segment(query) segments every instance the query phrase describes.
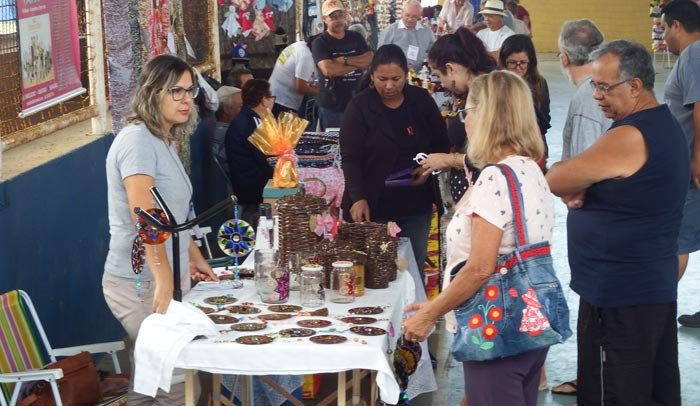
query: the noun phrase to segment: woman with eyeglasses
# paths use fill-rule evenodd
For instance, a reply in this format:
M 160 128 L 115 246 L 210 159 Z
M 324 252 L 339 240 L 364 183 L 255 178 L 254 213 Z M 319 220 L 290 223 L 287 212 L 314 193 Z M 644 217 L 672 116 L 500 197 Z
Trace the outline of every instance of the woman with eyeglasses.
M 112 312 L 125 329 L 131 340 L 135 342 L 142 321 L 152 313 L 165 313 L 173 297 L 172 248 L 170 241 L 162 244 L 145 246 L 145 263 L 138 280 L 132 263 L 140 258 L 131 251 L 137 237 L 135 208 L 154 209 L 153 199 L 149 191 L 150 187 L 156 186 L 178 223 L 185 222 L 191 213 L 192 185 L 179 157 L 175 140 L 182 134 L 190 135 L 194 130 L 197 120 L 197 112 L 193 102 L 199 91 L 193 69 L 184 61 L 173 55 L 162 55 L 152 59 L 144 66 L 131 103 L 131 115 L 126 118 L 124 127 L 115 138 L 107 155 L 106 164 L 110 240 L 102 284 L 106 302 Z M 191 238 L 180 238 L 180 263 L 185 267 L 189 266 L 189 276 L 196 280 L 218 280 Z M 129 405 L 154 404 L 184 404 L 184 384 L 172 386 L 170 394 L 159 390 L 155 399 L 129 390 Z M 183 294 L 189 290 L 190 284 L 187 272 L 183 272 L 181 283 Z
M 417 165 L 415 158 L 420 153 L 446 152 L 449 148 L 444 123 L 436 104 L 425 89 L 407 84 L 408 65 L 406 57 L 400 46 L 388 44 L 380 47 L 374 55 L 367 75 L 363 83 L 368 85 L 351 100 L 346 110 L 340 131 L 340 149 L 345 180 L 345 189 L 341 205 L 346 221 L 359 222 L 369 221 L 380 222 L 395 221 L 402 230 L 400 236 L 410 238 L 420 273 L 426 257 L 427 244 L 433 204 L 441 211 L 442 205 L 435 179 Z
M 532 92 L 537 122 L 545 147 L 545 154 L 543 158 L 540 162 L 540 167 L 544 168 L 548 157 L 548 148 L 545 135 L 550 126 L 550 102 L 548 86 L 546 81 L 543 76 L 539 73 L 537 66 L 537 58 L 534 45 L 530 37 L 526 35 L 518 34 L 507 38 L 503 43 L 500 50 L 499 59 L 500 65 L 506 69 L 517 74 L 527 82 Z
M 453 200 L 456 204 L 466 191 L 469 185 L 465 168 L 469 166 L 465 153 L 467 142 L 464 121 L 470 111 L 465 108 L 465 103 L 470 86 L 475 79 L 496 69 L 496 62 L 488 53 L 482 41 L 466 28 L 460 28 L 453 34 L 448 34 L 441 37 L 435 42 L 428 55 L 429 66 L 445 88 L 454 95 L 453 111 L 448 114 L 446 119 L 448 135 L 453 152 L 448 154 L 442 153 L 431 154 L 420 163 L 427 172 L 450 170 L 450 192 Z M 471 167 L 470 171 L 477 175 L 475 168 Z
M 271 110 L 275 102 L 275 98 L 271 93 L 270 83 L 262 79 L 252 79 L 243 84 L 242 93 L 243 107 L 238 115 L 229 125 L 225 138 L 225 148 L 229 169 L 229 178 L 231 182 L 234 194 L 237 196 L 240 207 L 239 217 L 255 227 L 257 226 L 257 218 L 258 206 L 263 200 L 263 191 L 266 184 L 273 174 L 273 168 L 267 163 L 267 157 L 248 140 L 261 122 L 261 118 Z

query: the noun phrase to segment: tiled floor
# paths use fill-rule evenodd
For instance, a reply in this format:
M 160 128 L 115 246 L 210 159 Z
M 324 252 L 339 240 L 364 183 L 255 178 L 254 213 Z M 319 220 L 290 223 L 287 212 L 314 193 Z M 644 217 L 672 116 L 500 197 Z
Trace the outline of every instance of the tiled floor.
M 563 76 L 557 62 L 550 56 L 548 61 L 540 62 L 540 68 L 549 85 L 551 100 L 552 127 L 547 134 L 550 151 L 550 162 L 554 162 L 560 157 L 562 148 L 561 133 L 570 98 L 575 88 Z M 461 366 L 449 356 L 450 334 L 442 334 L 435 341 L 439 363 L 436 373 L 440 390 L 429 396 L 425 395 L 411 403 L 414 405 L 458 405 L 463 393 L 463 376 Z M 700 329 L 691 329 L 680 327 L 678 332 L 682 386 L 683 405 L 700 405 Z M 575 330 L 578 307 L 578 296 L 568 288 L 570 272 L 567 260 L 566 233 L 566 210 L 562 203 L 557 203 L 557 217 L 552 244 L 556 270 L 565 288 L 566 297 L 570 308 L 572 329 Z M 565 343 L 551 348 L 546 364 L 550 386 L 575 377 L 576 359 L 575 335 Z M 686 275 L 679 285 L 679 295 L 678 304 L 679 314 L 694 312 L 700 310 L 700 254 L 692 254 Z M 538 405 L 557 405 L 568 406 L 575 403 L 575 398 L 569 396 L 553 395 L 548 391 L 541 391 Z M 658 98 L 663 99 L 663 86 L 669 71 L 659 63 L 655 90 Z

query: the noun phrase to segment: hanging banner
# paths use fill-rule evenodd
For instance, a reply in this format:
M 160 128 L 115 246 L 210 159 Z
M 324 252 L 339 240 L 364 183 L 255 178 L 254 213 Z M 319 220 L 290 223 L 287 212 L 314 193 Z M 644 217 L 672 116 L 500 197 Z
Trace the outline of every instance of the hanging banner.
M 16 0 L 20 44 L 21 82 L 22 96 L 20 117 L 25 117 L 86 92 L 80 81 L 80 57 L 78 31 L 77 6 L 76 1 L 56 0 Z

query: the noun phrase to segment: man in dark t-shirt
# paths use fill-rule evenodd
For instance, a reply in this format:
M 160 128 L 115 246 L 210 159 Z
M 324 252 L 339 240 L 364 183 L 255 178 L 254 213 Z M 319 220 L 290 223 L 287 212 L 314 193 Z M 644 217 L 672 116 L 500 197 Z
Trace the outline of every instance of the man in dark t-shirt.
M 373 55 L 364 38 L 358 33 L 347 30 L 347 17 L 345 9 L 340 0 L 326 0 L 322 6 L 322 16 L 327 29 L 312 43 L 312 55 L 318 70 L 320 81 L 319 93 L 317 99 L 318 109 L 322 129 L 333 127 L 340 127 L 343 112 L 353 95 L 364 69 L 368 67 Z

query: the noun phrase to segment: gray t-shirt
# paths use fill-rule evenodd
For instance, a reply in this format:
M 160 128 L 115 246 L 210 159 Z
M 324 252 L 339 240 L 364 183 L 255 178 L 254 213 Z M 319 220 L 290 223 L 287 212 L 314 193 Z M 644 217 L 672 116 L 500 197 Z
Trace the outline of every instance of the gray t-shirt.
M 563 142 L 562 155 L 561 159 L 565 160 L 581 153 L 589 147 L 606 131 L 611 127 L 612 120 L 606 117 L 593 98 L 593 90 L 590 84 L 591 79 L 589 76 L 580 83 L 570 102 L 566 120 L 563 132 Z
M 690 45 L 682 52 L 667 79 L 665 84 L 664 95 L 665 100 L 671 112 L 680 123 L 682 127 L 688 143 L 691 153 L 693 148 L 695 133 L 693 113 L 694 104 L 700 101 L 700 40 Z
M 192 196 L 192 185 L 177 154 L 175 146 L 167 144 L 153 135 L 144 124 L 126 126 L 120 131 L 111 146 L 106 159 L 106 168 L 108 192 L 108 207 L 110 231 L 110 243 L 104 271 L 117 277 L 134 278 L 131 262 L 132 245 L 136 235 L 135 223 L 132 218 L 123 181 L 127 177 L 138 174 L 147 175 L 155 179 L 155 185 L 173 214 L 177 223 L 186 221 L 190 212 L 190 203 Z M 190 241 L 190 232 L 182 232 L 180 236 L 180 259 L 182 280 L 188 273 L 188 249 Z M 141 275 L 144 282 L 153 280 L 152 274 L 146 263 Z M 168 254 L 168 260 L 172 267 L 172 237 L 164 243 Z

